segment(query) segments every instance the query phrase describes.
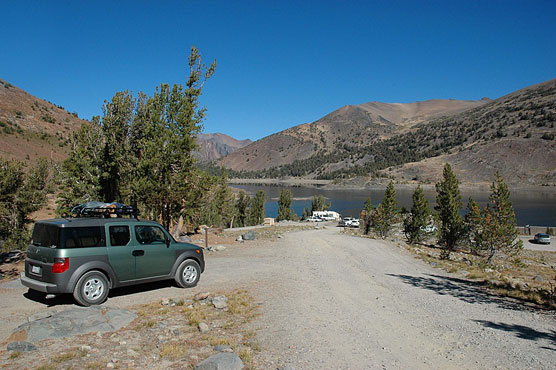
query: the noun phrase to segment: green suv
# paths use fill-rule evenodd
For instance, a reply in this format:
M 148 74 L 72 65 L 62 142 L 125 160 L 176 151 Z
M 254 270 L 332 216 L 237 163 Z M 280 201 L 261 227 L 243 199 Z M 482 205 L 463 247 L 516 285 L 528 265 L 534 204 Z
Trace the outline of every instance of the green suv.
M 136 215 L 136 211 L 122 210 L 90 209 L 78 217 L 47 220 L 36 222 L 33 231 L 31 244 L 28 249 L 24 273 L 21 278 L 23 285 L 33 290 L 49 294 L 72 293 L 78 303 L 85 306 L 100 304 L 106 300 L 110 289 L 130 285 L 169 279 L 174 279 L 179 286 L 184 288 L 196 286 L 205 266 L 203 252 L 201 248 L 192 244 L 176 242 L 170 234 L 157 222 L 139 220 L 137 217 L 123 218 L 122 214 Z

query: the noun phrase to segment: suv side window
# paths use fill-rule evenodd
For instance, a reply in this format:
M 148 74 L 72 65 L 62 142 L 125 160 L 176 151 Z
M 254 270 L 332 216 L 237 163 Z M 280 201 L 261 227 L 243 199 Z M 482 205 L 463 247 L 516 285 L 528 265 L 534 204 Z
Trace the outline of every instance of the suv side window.
M 101 247 L 105 246 L 104 234 L 104 230 L 98 226 L 93 227 L 74 227 L 66 228 L 62 229 L 62 241 L 63 248 L 97 247 Z
M 166 236 L 164 232 L 160 228 L 155 226 L 142 225 L 140 226 L 135 226 L 135 233 L 137 241 L 141 244 L 166 244 Z
M 112 246 L 124 246 L 128 244 L 130 240 L 130 235 L 129 226 L 110 226 L 109 229 L 110 238 L 110 242 Z

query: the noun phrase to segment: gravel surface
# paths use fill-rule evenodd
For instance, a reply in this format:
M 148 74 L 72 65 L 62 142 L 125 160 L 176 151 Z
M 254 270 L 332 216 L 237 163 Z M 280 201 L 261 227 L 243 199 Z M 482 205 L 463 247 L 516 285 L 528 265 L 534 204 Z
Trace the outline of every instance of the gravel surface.
M 553 369 L 556 352 L 556 320 L 553 312 L 531 311 L 513 301 L 492 296 L 472 283 L 457 276 L 432 268 L 392 242 L 353 237 L 340 234 L 340 227 L 288 233 L 283 238 L 273 242 L 257 240 L 228 248 L 224 251 L 206 253 L 207 267 L 197 288 L 184 290 L 166 282 L 114 290 L 105 305 L 124 308 L 143 303 L 204 292 L 247 288 L 260 304 L 261 315 L 250 325 L 256 330 L 261 349 L 255 356 L 255 362 L 263 369 L 290 368 L 301 369 L 488 369 Z M 25 288 L 10 283 L 0 285 L 0 308 L 3 313 L 0 323 L 0 339 L 5 340 L 14 328 L 32 315 L 75 307 L 71 295 L 47 300 L 28 295 Z

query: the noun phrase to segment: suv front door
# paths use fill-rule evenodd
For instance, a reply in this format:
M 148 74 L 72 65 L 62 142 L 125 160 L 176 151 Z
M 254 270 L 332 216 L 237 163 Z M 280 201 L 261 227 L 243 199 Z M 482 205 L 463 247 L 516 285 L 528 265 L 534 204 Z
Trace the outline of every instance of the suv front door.
M 134 249 L 141 252 L 136 258 L 136 279 L 169 275 L 173 264 L 175 260 L 175 252 L 170 243 L 168 237 L 161 227 L 154 225 L 134 225 L 134 233 L 137 244 Z

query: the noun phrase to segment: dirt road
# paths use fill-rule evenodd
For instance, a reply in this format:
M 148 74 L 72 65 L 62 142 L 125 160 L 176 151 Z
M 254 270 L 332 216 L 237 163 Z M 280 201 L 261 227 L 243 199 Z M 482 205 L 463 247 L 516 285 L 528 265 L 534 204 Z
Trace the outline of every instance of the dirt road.
M 207 256 L 207 270 L 197 288 L 185 291 L 166 284 L 116 291 L 105 305 L 124 307 L 147 301 L 193 294 L 199 291 L 213 291 L 240 288 L 248 289 L 261 305 L 261 316 L 251 324 L 256 331 L 262 350 L 256 359 L 262 369 L 274 369 L 289 366 L 301 369 L 553 369 L 556 356 L 555 314 L 529 310 L 517 303 L 490 295 L 472 283 L 428 266 L 391 242 L 351 237 L 339 233 L 339 228 L 331 228 L 290 233 L 276 242 L 255 241 L 232 249 Z M 0 285 L 2 296 L 0 307 L 3 312 L 0 335 L 5 339 L 10 330 L 32 313 L 50 309 L 61 310 L 73 303 L 69 297 L 56 299 L 52 308 L 46 307 L 45 303 L 32 301 L 22 296 L 23 289 Z

